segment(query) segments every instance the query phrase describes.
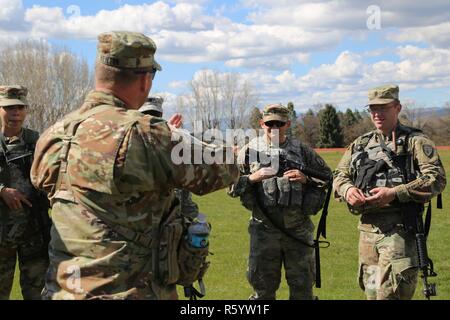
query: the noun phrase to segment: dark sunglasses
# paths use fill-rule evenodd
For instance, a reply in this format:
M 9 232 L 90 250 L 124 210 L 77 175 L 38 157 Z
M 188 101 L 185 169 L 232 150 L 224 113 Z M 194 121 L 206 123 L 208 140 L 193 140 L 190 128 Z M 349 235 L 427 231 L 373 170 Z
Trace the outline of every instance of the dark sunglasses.
M 135 74 L 145 74 L 150 73 L 152 80 L 154 80 L 157 70 L 158 71 L 157 69 L 153 67 L 152 70 L 148 71 L 135 71 Z
M 268 121 L 264 123 L 268 127 L 272 127 L 270 128 L 275 127 L 280 128 L 285 126 L 286 124 L 285 122 L 279 121 Z
M 27 107 L 23 105 L 17 105 L 13 106 L 5 106 L 2 108 L 6 111 L 12 111 L 17 109 L 21 111 L 26 109 Z

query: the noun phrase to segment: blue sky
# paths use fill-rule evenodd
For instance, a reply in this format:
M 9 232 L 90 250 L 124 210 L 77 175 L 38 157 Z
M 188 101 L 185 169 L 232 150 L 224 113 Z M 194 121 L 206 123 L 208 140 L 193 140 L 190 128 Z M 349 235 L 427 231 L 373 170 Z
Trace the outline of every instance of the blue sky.
M 189 94 L 188 82 L 197 76 L 201 69 L 211 69 L 222 73 L 237 72 L 254 87 L 259 97 L 259 108 L 268 103 L 293 101 L 300 112 L 317 103 L 333 103 L 339 108 L 358 108 L 365 105 L 367 89 L 387 82 L 400 84 L 401 100 L 405 103 L 420 106 L 440 107 L 450 100 L 450 2 L 445 0 L 430 0 L 424 3 L 406 0 L 347 0 L 343 1 L 291 0 L 247 0 L 225 1 L 200 0 L 130 1 L 125 0 L 73 1 L 0 0 L 0 45 L 23 39 L 43 39 L 55 46 L 65 46 L 94 65 L 96 50 L 96 36 L 103 31 L 126 30 L 142 32 L 151 37 L 158 44 L 157 59 L 164 69 L 157 77 L 152 91 L 164 94 L 173 107 L 177 96 Z

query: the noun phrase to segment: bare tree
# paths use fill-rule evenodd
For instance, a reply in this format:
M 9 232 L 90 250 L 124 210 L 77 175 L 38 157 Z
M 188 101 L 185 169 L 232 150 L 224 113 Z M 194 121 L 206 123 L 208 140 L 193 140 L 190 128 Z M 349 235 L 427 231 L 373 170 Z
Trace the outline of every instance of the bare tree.
M 30 106 L 28 124 L 31 128 L 41 132 L 69 112 L 80 106 L 89 90 L 93 88 L 93 76 L 85 59 L 81 59 L 66 49 L 53 49 L 46 42 L 24 41 L 12 45 L 0 51 L 0 82 L 4 85 L 23 85 L 29 89 L 28 100 Z
M 405 124 L 419 129 L 424 130 L 427 126 L 428 119 L 425 115 L 424 110 L 422 106 L 418 106 L 415 102 L 406 102 L 402 104 L 402 112 L 400 116 L 400 120 L 405 123 Z
M 243 128 L 248 126 L 248 120 L 253 106 L 257 104 L 258 98 L 254 87 L 239 74 L 235 73 L 219 73 L 218 71 L 206 70 L 200 70 L 190 82 L 191 93 L 179 96 L 177 100 L 177 109 L 188 117 L 192 125 L 194 121 L 201 121 L 203 128 L 206 129 L 212 128 L 219 129 L 229 128 L 233 129 L 238 128 Z

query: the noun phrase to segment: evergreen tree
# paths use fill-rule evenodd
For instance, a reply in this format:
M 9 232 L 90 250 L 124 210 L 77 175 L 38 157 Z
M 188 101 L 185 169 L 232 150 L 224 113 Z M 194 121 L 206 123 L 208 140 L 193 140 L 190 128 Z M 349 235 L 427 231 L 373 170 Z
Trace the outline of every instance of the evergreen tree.
M 320 130 L 319 141 L 318 146 L 322 148 L 330 148 L 343 147 L 343 137 L 339 119 L 335 108 L 330 104 L 326 104 L 324 109 L 319 112 Z
M 352 110 L 348 108 L 345 113 L 343 119 L 344 120 L 342 124 L 344 127 L 348 127 L 352 126 L 358 122 L 358 121 L 355 115 L 352 111 Z
M 358 123 L 362 120 L 363 120 L 363 117 L 360 112 L 356 110 L 354 113 L 354 116 L 356 120 Z
M 261 118 L 262 120 L 262 115 L 260 111 L 257 107 L 254 107 L 251 112 L 250 114 L 249 121 L 249 127 L 253 129 L 259 129 L 261 128 L 260 123 Z
M 291 137 L 293 136 L 297 136 L 298 132 L 297 119 L 297 115 L 294 106 L 295 105 L 291 102 L 289 102 L 287 106 L 290 112 L 290 116 L 291 126 L 287 131 L 287 135 Z
M 319 136 L 319 128 L 320 126 L 318 117 L 314 113 L 310 108 L 301 118 L 301 119 L 297 124 L 298 131 L 296 136 L 301 142 L 305 143 L 311 147 L 317 147 Z

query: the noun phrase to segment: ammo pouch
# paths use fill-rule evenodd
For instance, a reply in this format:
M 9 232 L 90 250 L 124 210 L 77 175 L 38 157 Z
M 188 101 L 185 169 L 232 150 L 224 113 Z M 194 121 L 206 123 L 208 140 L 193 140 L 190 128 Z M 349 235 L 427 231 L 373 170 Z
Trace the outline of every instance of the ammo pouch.
M 301 208 L 304 201 L 304 190 L 303 185 L 299 182 L 291 182 L 288 177 L 274 177 L 272 178 L 263 180 L 261 183 L 262 189 L 262 199 L 266 208 L 271 207 L 290 207 Z
M 263 180 L 261 183 L 264 195 L 263 198 L 264 206 L 267 207 L 273 207 L 277 206 L 277 198 L 278 190 L 277 177 L 273 177 L 273 178 Z
M 179 217 L 162 225 L 160 236 L 157 266 L 158 268 L 157 273 L 157 277 L 160 283 L 164 285 L 176 284 L 180 275 L 180 271 L 178 263 L 178 247 L 183 234 L 183 226 Z
M 279 193 L 278 201 L 277 202 L 279 206 L 285 207 L 289 206 L 290 200 L 291 189 L 291 185 L 289 179 L 290 178 L 284 177 L 282 178 L 276 178 L 277 185 Z
M 294 207 L 298 207 L 300 208 L 305 203 L 304 190 L 303 184 L 297 181 L 298 182 L 289 182 L 291 187 L 291 200 L 290 205 Z
M 176 284 L 187 287 L 192 285 L 196 281 L 202 279 L 209 266 L 209 262 L 206 261 L 209 251 L 209 247 L 201 248 L 195 248 L 190 245 L 187 239 L 187 231 L 190 224 L 190 218 L 181 217 L 178 213 L 174 219 L 163 224 L 161 229 L 158 254 L 158 263 L 157 278 L 161 284 L 165 285 Z

